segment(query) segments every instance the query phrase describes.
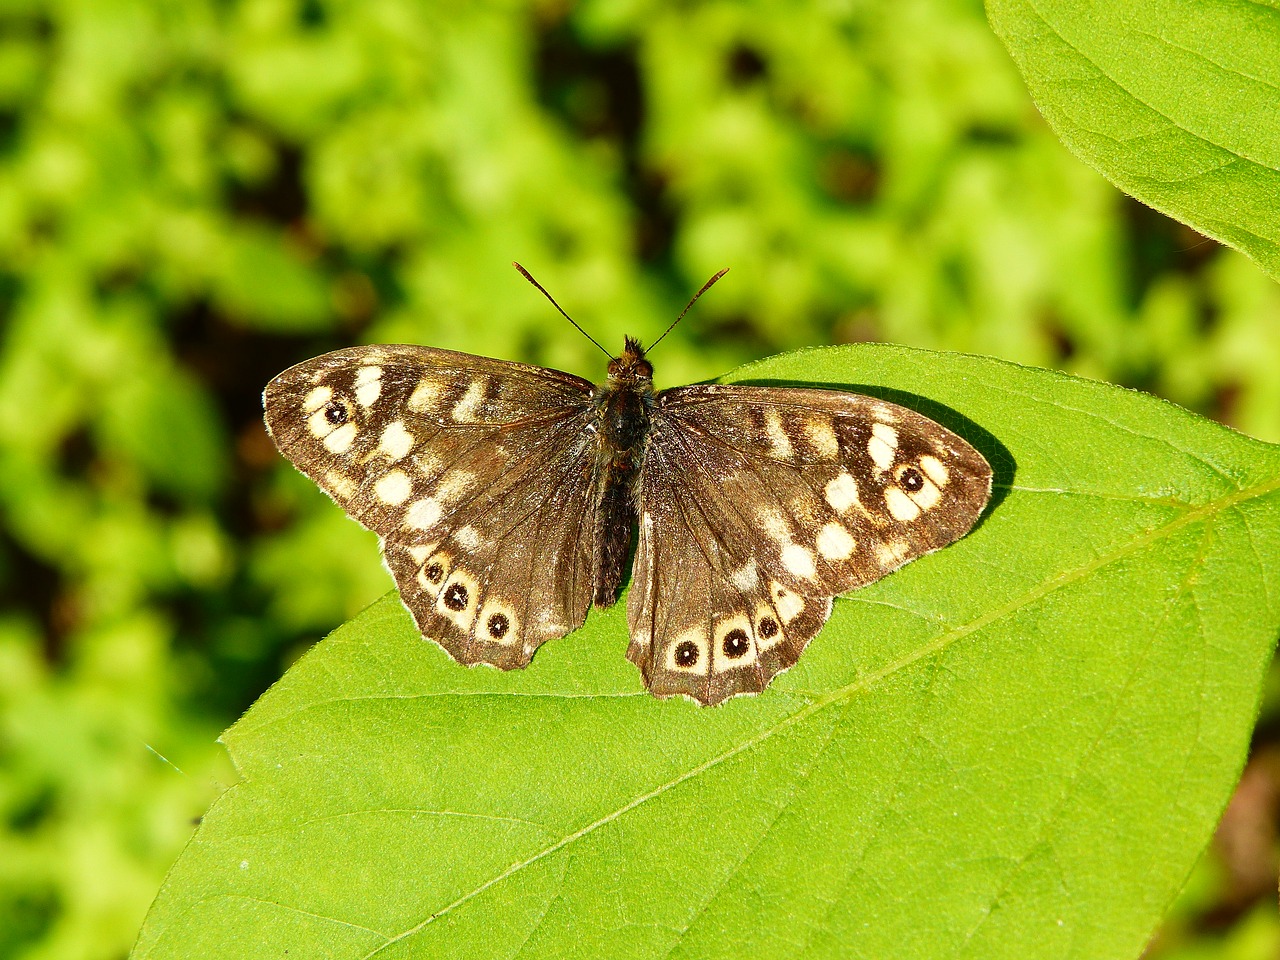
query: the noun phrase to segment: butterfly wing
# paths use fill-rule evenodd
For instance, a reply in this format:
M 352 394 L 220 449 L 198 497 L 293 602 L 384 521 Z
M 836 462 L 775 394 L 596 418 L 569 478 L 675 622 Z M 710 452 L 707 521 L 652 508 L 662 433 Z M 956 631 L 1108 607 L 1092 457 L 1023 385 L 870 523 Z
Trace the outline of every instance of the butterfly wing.
M 763 689 L 775 674 L 791 666 L 829 617 L 833 596 L 874 581 L 913 559 L 950 543 L 970 531 L 989 499 L 992 473 L 987 461 L 959 436 L 917 412 L 870 397 L 828 390 L 696 384 L 659 393 L 639 483 L 639 537 L 628 608 L 631 642 L 627 653 L 656 695 L 684 694 L 706 704 Z
M 413 345 L 389 345 L 339 350 L 292 367 L 270 382 L 263 396 L 268 431 L 281 452 L 332 497 L 350 516 L 379 535 L 385 560 L 420 631 L 465 664 L 483 662 L 506 668 L 526 666 L 538 644 L 578 627 L 584 621 L 592 595 L 592 535 L 599 473 L 594 439 L 589 431 L 591 383 L 557 371 Z

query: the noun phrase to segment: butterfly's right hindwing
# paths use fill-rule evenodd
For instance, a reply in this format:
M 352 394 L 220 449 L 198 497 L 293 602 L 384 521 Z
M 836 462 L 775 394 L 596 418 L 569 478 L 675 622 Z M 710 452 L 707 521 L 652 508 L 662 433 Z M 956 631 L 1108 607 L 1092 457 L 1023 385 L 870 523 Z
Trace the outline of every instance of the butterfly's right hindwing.
M 464 663 L 483 662 L 506 668 L 526 665 L 538 645 L 583 623 L 592 595 L 592 535 L 599 480 L 595 444 L 589 431 L 591 384 L 568 374 L 429 348 L 405 345 L 352 348 L 324 355 L 285 371 L 268 385 L 264 398 L 268 430 L 282 453 L 357 520 L 380 535 L 387 564 L 419 629 Z

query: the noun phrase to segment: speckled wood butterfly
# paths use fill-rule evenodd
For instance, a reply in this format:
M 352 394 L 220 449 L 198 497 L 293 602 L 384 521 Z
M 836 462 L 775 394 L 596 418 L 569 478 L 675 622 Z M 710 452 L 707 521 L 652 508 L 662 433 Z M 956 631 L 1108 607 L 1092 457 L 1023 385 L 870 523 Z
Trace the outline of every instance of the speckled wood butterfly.
M 763 690 L 775 674 L 792 666 L 831 614 L 833 596 L 870 583 L 969 532 L 989 499 L 992 472 L 984 457 L 956 434 L 910 409 L 867 396 L 822 389 L 704 384 L 653 391 L 651 366 L 640 343 L 629 337 L 601 386 L 560 371 L 413 345 L 375 345 L 338 350 L 294 366 L 271 381 L 264 394 L 266 426 L 281 452 L 359 522 L 379 535 L 386 562 L 420 631 L 462 663 L 524 668 L 539 645 L 581 626 L 591 605 L 607 607 L 617 600 L 634 533 L 638 536 L 627 607 L 631 659 L 655 696 L 685 695 L 705 705 Z

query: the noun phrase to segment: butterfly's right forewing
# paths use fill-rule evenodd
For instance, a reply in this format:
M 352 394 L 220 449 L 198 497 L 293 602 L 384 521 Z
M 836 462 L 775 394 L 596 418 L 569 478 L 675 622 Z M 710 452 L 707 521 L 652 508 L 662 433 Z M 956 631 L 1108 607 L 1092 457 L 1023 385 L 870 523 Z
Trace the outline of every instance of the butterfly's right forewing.
M 264 396 L 268 429 L 280 450 L 359 522 L 380 535 L 386 562 L 419 629 L 463 663 L 483 662 L 506 668 L 526 665 L 537 646 L 582 624 L 592 597 L 592 536 L 599 475 L 594 439 L 589 431 L 591 383 L 556 371 L 417 346 L 356 347 L 324 355 L 285 371 L 269 385 Z

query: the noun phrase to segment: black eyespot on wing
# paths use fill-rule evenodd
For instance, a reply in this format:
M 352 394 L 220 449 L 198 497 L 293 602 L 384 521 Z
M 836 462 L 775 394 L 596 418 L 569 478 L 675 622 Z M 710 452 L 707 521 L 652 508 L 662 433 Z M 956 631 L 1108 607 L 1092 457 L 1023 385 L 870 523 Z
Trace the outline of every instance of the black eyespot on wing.
M 496 639 L 502 639 L 507 633 L 510 627 L 510 621 L 506 615 L 499 613 L 494 613 L 487 619 L 487 626 L 490 636 Z
M 912 492 L 916 492 L 922 489 L 924 485 L 924 480 L 922 474 L 913 467 L 906 467 L 902 472 L 899 478 L 899 482 L 905 491 Z
M 727 633 L 723 639 L 722 648 L 725 655 L 731 659 L 739 659 L 749 651 L 749 639 L 745 631 L 739 628 L 735 628 Z
M 335 400 L 331 400 L 325 405 L 324 412 L 324 418 L 331 425 L 336 427 L 346 423 L 349 418 L 349 411 L 345 403 Z
M 437 562 L 432 562 L 425 567 L 424 574 L 427 580 L 434 584 L 439 584 L 443 578 L 444 574 L 444 569 L 441 563 Z
M 466 587 L 459 583 L 453 583 L 446 589 L 443 599 L 445 606 L 454 611 L 460 611 L 466 609 L 469 599 L 469 595 Z
M 687 668 L 696 665 L 699 658 L 700 652 L 697 646 L 693 641 L 686 640 L 679 644 L 675 652 L 675 661 L 679 666 Z
M 778 634 L 779 626 L 777 622 L 772 616 L 765 616 L 760 621 L 757 628 L 758 634 L 765 639 L 771 639 Z

